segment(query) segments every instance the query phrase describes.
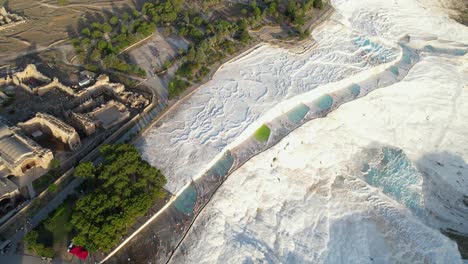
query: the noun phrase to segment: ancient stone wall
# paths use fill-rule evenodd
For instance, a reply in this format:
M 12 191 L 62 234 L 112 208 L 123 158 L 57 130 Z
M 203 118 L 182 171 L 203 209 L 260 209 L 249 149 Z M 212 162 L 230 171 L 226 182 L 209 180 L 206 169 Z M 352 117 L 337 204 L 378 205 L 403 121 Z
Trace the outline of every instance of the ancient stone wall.
M 58 78 L 54 77 L 52 82 L 43 86 L 39 87 L 33 89 L 33 93 L 37 94 L 41 96 L 46 93 L 53 89 L 57 89 L 61 90 L 69 95 L 74 96 L 75 94 L 73 90 L 70 87 L 66 86 L 59 82 Z
M 70 124 L 82 131 L 88 136 L 94 134 L 96 131 L 96 122 L 87 116 L 80 113 L 77 113 L 70 111 L 66 113 L 66 115 Z
M 47 114 L 41 113 L 37 113 L 35 117 L 23 123 L 18 123 L 18 127 L 22 128 L 29 133 L 31 133 L 38 129 L 45 133 L 47 133 L 51 135 L 65 144 L 67 144 L 71 150 L 76 150 L 81 144 L 79 135 L 73 127 L 65 123 L 57 118 Z
M 16 14 L 10 13 L 4 8 L 6 7 L 0 7 L 0 31 L 7 29 L 26 22 L 26 19 Z
M 0 86 L 6 85 L 11 83 L 12 82 L 12 78 L 11 80 L 10 76 L 6 75 L 8 76 L 2 77 L 0 77 Z
M 105 129 L 108 129 L 122 122 L 130 117 L 130 113 L 127 109 L 122 103 L 113 100 L 95 109 L 91 112 L 86 115 L 90 116 L 93 119 L 97 121 L 99 125 Z
M 51 79 L 38 71 L 35 65 L 31 64 L 28 64 L 23 71 L 13 74 L 13 83 L 18 86 L 22 87 L 25 91 L 32 94 L 35 93 L 35 89 L 32 88 L 25 83 L 24 83 L 27 79 L 34 78 L 38 80 L 46 83 L 50 83 Z M 36 91 L 37 93 L 37 88 Z
M 14 176 L 20 176 L 24 175 L 24 169 L 27 165 L 32 164 L 35 166 L 39 166 L 45 169 L 49 167 L 50 162 L 53 158 L 52 152 L 48 149 L 43 148 L 34 141 L 24 135 L 18 127 L 9 127 L 0 120 L 0 147 L 0 170 L 7 168 Z

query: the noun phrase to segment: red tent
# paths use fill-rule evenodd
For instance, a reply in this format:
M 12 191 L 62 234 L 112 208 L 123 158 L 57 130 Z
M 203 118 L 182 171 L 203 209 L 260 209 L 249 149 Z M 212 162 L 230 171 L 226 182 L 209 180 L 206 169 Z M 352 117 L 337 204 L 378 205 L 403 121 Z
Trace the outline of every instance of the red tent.
M 86 259 L 89 253 L 83 247 L 77 246 L 73 246 L 70 250 L 69 252 L 74 255 L 83 260 Z

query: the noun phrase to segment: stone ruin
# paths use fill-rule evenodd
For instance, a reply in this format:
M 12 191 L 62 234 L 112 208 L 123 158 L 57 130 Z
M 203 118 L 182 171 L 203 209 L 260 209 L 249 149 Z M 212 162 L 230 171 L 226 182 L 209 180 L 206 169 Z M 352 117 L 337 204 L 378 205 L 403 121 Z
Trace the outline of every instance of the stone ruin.
M 50 162 L 53 158 L 53 153 L 48 149 L 44 148 L 23 134 L 21 130 L 17 127 L 10 127 L 5 121 L 0 118 L 0 177 L 8 175 L 10 173 L 16 176 L 23 176 L 27 170 L 35 166 L 39 166 L 45 169 L 49 167 Z M 6 170 L 8 172 L 4 175 Z
M 74 98 L 74 105 L 80 105 L 96 95 L 104 93 L 112 96 L 129 105 L 133 108 L 141 108 L 146 106 L 149 104 L 149 100 L 142 95 L 126 90 L 124 85 L 119 83 L 111 83 L 107 75 L 102 75 L 98 76 L 94 84 L 79 91 L 63 84 L 55 77 L 52 79 L 38 71 L 35 65 L 29 64 L 21 71 L 13 73 L 11 77 L 8 74 L 5 78 L 0 78 L 0 85 L 5 85 L 12 83 L 22 88 L 27 92 L 31 94 L 36 94 L 40 96 L 54 89 L 58 89 L 70 96 Z
M 76 99 L 80 101 L 84 102 L 83 99 L 87 100 L 92 97 L 96 97 L 96 94 L 105 93 L 111 95 L 119 100 L 128 104 L 133 108 L 139 108 L 147 106 L 149 104 L 149 100 L 142 95 L 131 92 L 126 90 L 124 85 L 120 83 L 111 83 L 107 75 L 101 75 L 97 77 L 97 78 L 95 83 L 91 86 L 85 88 L 76 94 L 75 95 Z
M 56 88 L 61 90 L 69 95 L 74 95 L 74 91 L 70 87 L 66 86 L 59 82 L 58 78 L 54 77 L 52 80 L 48 77 L 39 72 L 34 64 L 28 64 L 23 71 L 19 72 L 13 74 L 11 81 L 16 85 L 22 88 L 29 93 L 34 94 L 43 95 L 51 90 Z M 35 83 L 31 83 L 32 80 Z
M 26 22 L 25 18 L 22 17 L 16 14 L 10 13 L 2 6 L 1 8 L 0 6 L 0 31 L 14 26 Z
M 30 94 L 41 96 L 54 89 L 60 90 L 66 94 L 68 98 L 63 101 L 63 114 L 64 122 L 57 118 L 43 113 L 38 113 L 34 118 L 22 123 L 18 123 L 19 127 L 31 134 L 37 131 L 41 131 L 54 137 L 70 147 L 71 150 L 77 149 L 80 145 L 80 138 L 74 127 L 88 136 L 94 134 L 97 130 L 100 127 L 106 130 L 118 124 L 123 122 L 132 115 L 127 107 L 137 109 L 145 107 L 150 103 L 149 99 L 141 94 L 127 90 L 123 84 L 119 83 L 112 83 L 107 75 L 99 75 L 91 86 L 74 86 L 70 87 L 63 84 L 55 77 L 52 79 L 41 73 L 34 64 L 29 64 L 23 70 L 8 74 L 4 77 L 0 77 L 0 86 L 14 85 Z M 104 98 L 107 96 L 112 97 L 110 101 Z
M 70 150 L 75 150 L 79 148 L 81 143 L 79 135 L 73 127 L 69 125 L 57 118 L 53 116 L 47 114 L 41 113 L 37 113 L 35 117 L 25 122 L 18 123 L 17 126 L 26 131 L 30 134 L 34 134 L 36 131 L 40 131 L 51 136 L 52 136 L 68 146 Z

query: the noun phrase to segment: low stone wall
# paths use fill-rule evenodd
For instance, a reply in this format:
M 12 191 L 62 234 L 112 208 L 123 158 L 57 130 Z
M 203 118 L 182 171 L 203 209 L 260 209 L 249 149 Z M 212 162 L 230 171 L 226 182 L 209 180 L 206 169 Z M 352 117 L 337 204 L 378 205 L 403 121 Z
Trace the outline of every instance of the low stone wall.
M 34 91 L 32 92 L 41 96 L 50 91 L 53 89 L 57 89 L 61 90 L 69 95 L 74 96 L 75 94 L 73 90 L 69 87 L 64 85 L 55 77 L 54 77 L 52 82 L 43 86 L 31 89 Z

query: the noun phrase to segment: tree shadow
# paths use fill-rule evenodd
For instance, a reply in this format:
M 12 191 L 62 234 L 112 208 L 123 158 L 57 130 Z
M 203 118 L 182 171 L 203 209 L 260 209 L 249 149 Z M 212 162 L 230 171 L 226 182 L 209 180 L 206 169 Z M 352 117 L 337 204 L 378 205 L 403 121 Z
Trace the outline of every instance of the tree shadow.
M 17 56 L 14 60 L 14 64 L 17 66 L 22 67 L 26 66 L 28 64 L 38 64 L 35 66 L 39 66 L 43 64 L 44 62 L 38 53 L 38 46 L 36 42 L 32 42 L 32 43 L 26 50 L 26 55 L 22 54 Z

